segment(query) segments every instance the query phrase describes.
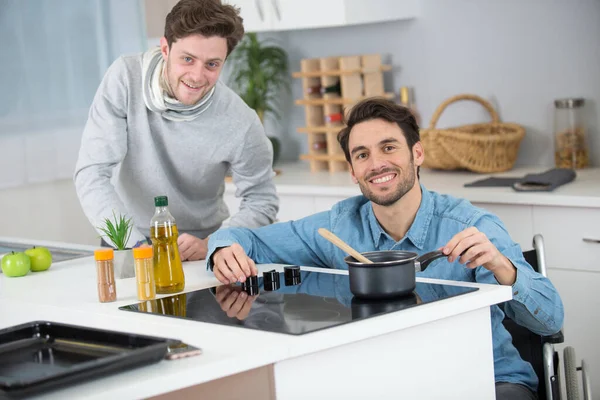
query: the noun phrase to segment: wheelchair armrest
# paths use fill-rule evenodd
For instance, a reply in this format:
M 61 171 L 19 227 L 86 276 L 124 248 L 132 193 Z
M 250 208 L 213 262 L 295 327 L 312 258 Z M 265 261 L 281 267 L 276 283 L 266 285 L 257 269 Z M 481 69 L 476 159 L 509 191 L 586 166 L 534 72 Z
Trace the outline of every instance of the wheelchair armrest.
M 552 343 L 554 344 L 559 343 L 563 343 L 564 341 L 564 336 L 562 330 L 560 330 L 560 331 L 554 334 L 546 336 L 543 336 L 542 339 L 543 343 Z

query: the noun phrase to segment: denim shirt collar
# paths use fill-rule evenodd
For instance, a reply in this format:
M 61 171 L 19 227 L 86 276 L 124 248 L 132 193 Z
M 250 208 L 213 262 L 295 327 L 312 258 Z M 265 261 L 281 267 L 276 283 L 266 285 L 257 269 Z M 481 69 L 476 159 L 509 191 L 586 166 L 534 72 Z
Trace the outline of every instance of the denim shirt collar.
M 433 214 L 433 200 L 431 194 L 427 191 L 423 185 L 420 185 L 422 194 L 421 203 L 415 218 L 405 237 L 401 241 L 407 238 L 411 241 L 414 246 L 420 250 L 423 249 Z M 373 210 L 371 202 L 367 202 L 364 206 L 366 210 L 372 236 L 376 246 L 379 250 L 381 242 L 387 238 L 391 238 L 383 229 L 376 218 Z

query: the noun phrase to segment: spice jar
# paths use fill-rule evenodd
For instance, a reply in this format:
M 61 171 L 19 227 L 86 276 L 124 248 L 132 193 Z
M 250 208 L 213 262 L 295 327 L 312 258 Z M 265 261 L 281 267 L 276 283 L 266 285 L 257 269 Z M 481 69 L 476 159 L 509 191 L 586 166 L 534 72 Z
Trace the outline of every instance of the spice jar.
M 103 303 L 108 302 L 112 302 L 116 300 L 116 284 L 114 276 L 114 252 L 112 248 L 103 248 L 101 249 L 95 250 L 94 254 L 96 262 L 97 276 L 97 285 L 99 301 Z
M 149 300 L 154 299 L 156 295 L 156 291 L 154 274 L 153 251 L 152 247 L 146 247 L 133 248 L 133 254 L 135 267 L 135 271 L 137 291 L 137 296 L 138 300 Z
M 586 135 L 586 131 L 583 120 L 583 111 L 584 99 L 580 98 L 555 99 L 554 132 L 555 130 L 555 161 L 556 167 L 561 168 L 579 169 L 589 166 L 589 153 Z

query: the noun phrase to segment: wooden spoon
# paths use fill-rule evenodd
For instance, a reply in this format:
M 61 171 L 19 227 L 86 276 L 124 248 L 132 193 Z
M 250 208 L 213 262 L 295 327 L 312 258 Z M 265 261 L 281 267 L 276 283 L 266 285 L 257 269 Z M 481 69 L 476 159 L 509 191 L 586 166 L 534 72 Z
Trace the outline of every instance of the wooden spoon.
M 342 240 L 334 234 L 328 230 L 324 228 L 319 228 L 318 233 L 333 244 L 353 257 L 357 260 L 363 263 L 372 264 L 373 262 L 365 257 Z

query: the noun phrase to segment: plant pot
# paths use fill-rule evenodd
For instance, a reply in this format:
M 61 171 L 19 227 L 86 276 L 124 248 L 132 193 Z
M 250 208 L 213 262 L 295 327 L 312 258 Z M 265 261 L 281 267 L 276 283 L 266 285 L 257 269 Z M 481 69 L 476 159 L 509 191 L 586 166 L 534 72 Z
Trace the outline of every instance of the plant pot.
M 130 278 L 135 277 L 135 272 L 133 254 L 131 249 L 124 250 L 114 250 L 114 271 L 115 279 L 119 279 Z

